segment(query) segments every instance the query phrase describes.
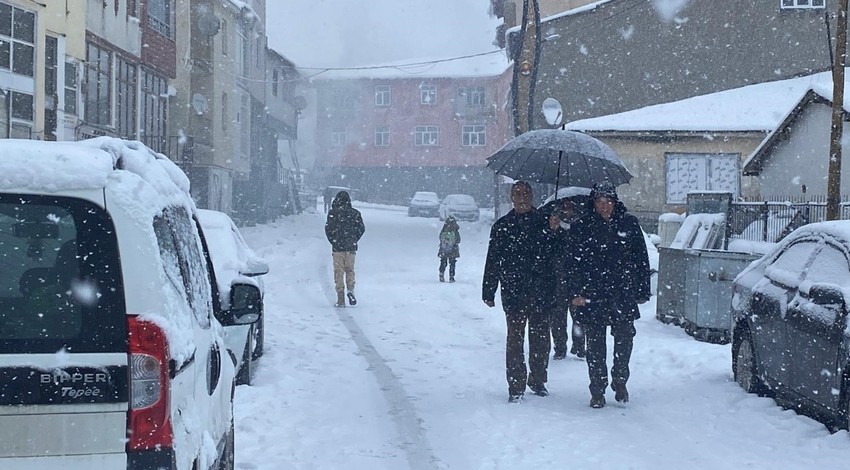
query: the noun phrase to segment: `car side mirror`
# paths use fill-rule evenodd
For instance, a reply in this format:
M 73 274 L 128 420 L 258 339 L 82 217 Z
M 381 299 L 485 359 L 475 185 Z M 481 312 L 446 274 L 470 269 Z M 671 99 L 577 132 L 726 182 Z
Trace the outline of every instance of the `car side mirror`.
M 263 260 L 259 259 L 250 259 L 247 264 L 247 269 L 243 272 L 239 273 L 245 276 L 250 277 L 264 275 L 269 272 L 269 267 L 267 262 Z
M 813 284 L 809 290 L 809 297 L 811 301 L 817 305 L 828 306 L 837 306 L 843 311 L 846 305 L 843 292 L 837 287 L 833 285 L 823 284 Z
M 247 283 L 235 283 L 231 285 L 230 305 L 231 307 L 227 316 L 229 325 L 247 325 L 255 323 L 259 320 L 262 314 L 262 299 L 260 291 L 258 287 Z

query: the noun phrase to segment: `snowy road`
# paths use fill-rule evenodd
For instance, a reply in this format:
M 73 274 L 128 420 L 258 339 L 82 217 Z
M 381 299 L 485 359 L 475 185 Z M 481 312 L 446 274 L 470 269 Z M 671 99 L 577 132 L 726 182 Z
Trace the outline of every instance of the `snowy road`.
M 678 328 L 655 321 L 653 301 L 644 306 L 632 361 L 631 403 L 617 405 L 609 392 L 609 406 L 601 410 L 589 409 L 586 364 L 574 358 L 550 362 L 549 398 L 529 396 L 522 405 L 508 405 L 504 371 L 504 316 L 500 308 L 488 309 L 479 298 L 489 222 L 461 223 L 461 251 L 456 284 L 437 283 L 437 234 L 442 224 L 435 219 L 408 218 L 403 208 L 354 205 L 362 210 L 367 229 L 357 257 L 357 307 L 335 310 L 329 246 L 323 235 L 323 214 L 302 214 L 271 225 L 242 229 L 248 243 L 269 260 L 272 270 L 266 279 L 267 351 L 258 368 L 254 385 L 236 388 L 237 468 L 244 470 L 313 469 L 484 469 L 548 468 L 593 469 L 724 468 L 807 468 L 845 465 L 850 459 L 850 438 L 846 432 L 831 434 L 817 422 L 780 408 L 771 400 L 746 394 L 731 380 L 729 347 L 698 343 Z

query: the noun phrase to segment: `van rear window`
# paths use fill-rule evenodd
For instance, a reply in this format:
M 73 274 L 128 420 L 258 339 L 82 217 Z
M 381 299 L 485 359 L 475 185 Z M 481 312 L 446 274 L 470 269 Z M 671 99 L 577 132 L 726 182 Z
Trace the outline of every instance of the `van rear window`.
M 0 347 L 0 354 L 51 353 L 64 349 L 70 352 L 114 352 L 126 350 L 126 324 L 119 257 L 113 222 L 103 209 L 87 201 L 71 198 L 0 194 L 0 274 Z

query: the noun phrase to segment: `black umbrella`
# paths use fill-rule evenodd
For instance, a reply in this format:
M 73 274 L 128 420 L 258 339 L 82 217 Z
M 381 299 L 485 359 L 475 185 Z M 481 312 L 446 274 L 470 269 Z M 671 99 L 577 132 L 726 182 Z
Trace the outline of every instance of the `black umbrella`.
M 527 132 L 514 138 L 487 159 L 487 166 L 498 174 L 510 177 L 516 180 L 525 180 L 562 186 L 572 186 L 590 188 L 597 182 L 608 181 L 616 185 L 627 183 L 633 177 L 613 150 L 597 139 L 579 132 L 556 129 L 543 129 Z

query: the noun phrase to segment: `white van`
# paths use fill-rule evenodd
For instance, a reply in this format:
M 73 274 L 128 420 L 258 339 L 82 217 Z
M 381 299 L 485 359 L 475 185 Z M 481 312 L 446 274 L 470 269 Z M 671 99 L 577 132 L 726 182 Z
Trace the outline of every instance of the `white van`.
M 188 194 L 189 180 L 171 161 L 136 142 L 102 138 L 76 143 L 0 140 L 0 469 L 98 469 L 233 469 L 234 436 L 232 410 L 235 371 L 233 358 L 222 341 L 222 327 L 213 315 L 210 271 L 195 221 L 196 209 Z M 246 311 L 238 318 L 251 318 L 260 296 L 256 285 L 236 285 L 232 293 L 233 308 Z

